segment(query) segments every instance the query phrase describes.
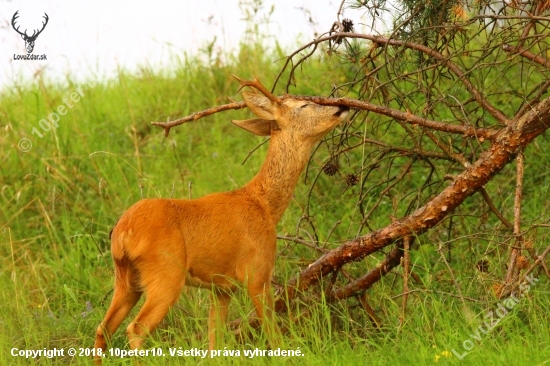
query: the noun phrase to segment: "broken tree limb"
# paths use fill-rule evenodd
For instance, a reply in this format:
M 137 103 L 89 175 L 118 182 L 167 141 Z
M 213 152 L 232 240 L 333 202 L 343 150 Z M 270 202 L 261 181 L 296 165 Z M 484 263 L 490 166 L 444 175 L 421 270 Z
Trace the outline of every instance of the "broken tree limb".
M 404 254 L 403 244 L 401 243 L 393 249 L 390 252 L 376 267 L 363 276 L 345 286 L 332 291 L 330 295 L 329 301 L 341 300 L 367 290 L 384 276 L 401 263 L 401 259 Z

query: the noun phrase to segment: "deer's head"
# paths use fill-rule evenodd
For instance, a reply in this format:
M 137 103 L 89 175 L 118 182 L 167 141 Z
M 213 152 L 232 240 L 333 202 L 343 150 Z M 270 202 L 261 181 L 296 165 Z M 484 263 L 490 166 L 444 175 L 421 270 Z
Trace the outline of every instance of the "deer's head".
M 43 31 L 49 20 L 48 15 L 44 13 L 45 22 L 42 23 L 42 29 L 39 30 L 37 29 L 34 30 L 32 35 L 30 37 L 27 33 L 27 29 L 23 33 L 19 31 L 19 25 L 17 29 L 15 24 L 16 20 L 19 16 L 17 10 L 12 19 L 11 23 L 14 30 L 21 35 L 22 38 L 25 42 L 25 46 L 27 53 L 32 53 L 36 39 L 41 32 Z
M 347 115 L 349 108 L 345 106 L 324 106 L 311 102 L 295 99 L 288 97 L 281 100 L 273 95 L 262 86 L 257 79 L 251 82 L 239 80 L 242 86 L 251 86 L 259 90 L 262 94 L 250 92 L 243 92 L 242 96 L 246 105 L 258 118 L 232 122 L 238 126 L 260 136 L 269 136 L 275 133 L 295 137 L 301 142 L 313 145 L 319 141 L 342 121 Z

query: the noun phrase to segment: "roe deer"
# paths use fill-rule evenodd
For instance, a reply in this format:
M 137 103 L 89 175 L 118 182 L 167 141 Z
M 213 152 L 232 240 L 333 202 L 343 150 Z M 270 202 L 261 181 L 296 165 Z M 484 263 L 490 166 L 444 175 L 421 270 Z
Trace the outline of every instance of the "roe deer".
M 271 94 L 258 80 L 244 81 L 239 79 L 240 85 L 253 87 L 262 93 L 242 92 L 245 104 L 258 118 L 232 122 L 236 125 L 259 136 L 271 136 L 267 156 L 258 174 L 245 186 L 235 191 L 216 193 L 194 200 L 163 199 L 144 199 L 131 206 L 121 217 L 112 232 L 112 255 L 115 265 L 115 287 L 112 302 L 96 333 L 95 347 L 105 350 L 107 338 L 113 334 L 144 292 L 146 299 L 140 311 L 127 328 L 130 349 L 140 348 L 146 337 L 159 323 L 178 299 L 185 284 L 212 289 L 212 303 L 209 314 L 208 327 L 209 349 L 215 349 L 216 331 L 225 323 L 231 294 L 236 282 L 243 283 L 252 299 L 255 309 L 270 343 L 276 333 L 272 305 L 271 281 L 276 253 L 276 226 L 288 205 L 300 175 L 310 156 L 313 147 L 347 116 L 348 107 L 326 106 L 290 98 L 281 99 Z

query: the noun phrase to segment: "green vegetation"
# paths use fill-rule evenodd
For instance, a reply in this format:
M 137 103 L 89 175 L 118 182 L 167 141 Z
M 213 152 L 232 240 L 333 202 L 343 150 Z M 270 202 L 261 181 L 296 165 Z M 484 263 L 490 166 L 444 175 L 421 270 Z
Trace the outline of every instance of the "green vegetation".
M 266 144 L 247 156 L 263 140 L 231 125 L 230 120 L 248 117 L 249 111 L 228 112 L 171 129 L 169 138 L 148 122 L 175 119 L 240 97 L 231 73 L 247 78 L 253 74 L 270 86 L 281 65 L 271 63 L 283 54 L 243 45 L 239 55 L 225 59 L 175 58 L 172 69 L 159 71 L 144 68 L 135 75 L 121 70 L 116 79 L 79 85 L 70 79 L 59 85 L 40 78 L 33 85 L 17 85 L 0 95 L 0 170 L 0 365 L 27 365 L 33 361 L 11 356 L 11 349 L 92 348 L 96 329 L 110 301 L 113 277 L 108 235 L 121 212 L 143 197 L 199 197 L 208 193 L 236 189 L 252 178 L 264 160 Z M 401 285 L 399 268 L 367 292 L 383 327 L 375 328 L 356 298 L 328 305 L 321 297 L 314 305 L 297 304 L 292 313 L 277 317 L 288 330 L 281 348 L 299 350 L 306 355 L 300 358 L 260 357 L 248 360 L 244 357 L 220 357 L 208 361 L 197 358 L 188 361 L 204 364 L 331 364 L 335 365 L 456 364 L 460 362 L 451 350 L 464 354 L 463 342 L 471 339 L 489 311 L 497 309 L 498 302 L 491 294 L 491 279 L 467 266 L 484 254 L 486 244 L 464 237 L 451 262 L 465 291 L 463 295 L 481 300 L 464 302 L 448 294 L 453 285 L 437 248 L 436 237 L 446 229 L 419 238 L 412 259 L 425 290 L 410 295 L 406 322 L 399 326 Z M 479 335 L 480 341 L 473 340 L 473 349 L 461 362 L 470 365 L 535 365 L 550 359 L 548 280 L 544 275 L 490 333 Z M 354 201 L 358 188 L 345 185 L 345 174 L 359 171 L 364 156 L 354 152 L 341 161 L 341 172 L 333 177 L 321 174 L 311 194 L 309 213 L 313 216 L 320 242 L 325 242 L 336 220 L 342 220 L 326 244 L 329 248 L 356 235 L 362 219 Z M 162 347 L 166 355 L 169 348 L 206 349 L 207 290 L 189 289 L 148 342 L 147 348 Z M 526 199 L 524 218 L 536 218 L 546 203 L 539 197 L 548 197 L 548 141 L 543 139 L 530 147 L 525 179 Z M 341 59 L 321 57 L 306 62 L 296 94 L 327 94 L 334 83 L 341 83 Z M 279 233 L 295 233 L 310 191 L 311 181 L 330 159 L 326 144 L 322 144 L 310 163 L 307 184 L 300 180 L 294 199 L 279 226 Z M 276 281 L 283 284 L 319 254 L 303 246 L 281 241 L 276 267 Z M 80 86 L 83 96 L 59 118 L 58 126 L 44 133 L 38 122 L 53 113 Z M 241 293 L 232 300 L 229 319 L 246 318 L 252 309 L 251 301 Z M 227 349 L 265 349 L 265 339 L 261 333 L 241 344 L 228 334 L 225 338 Z M 91 364 L 91 358 L 66 356 L 52 359 L 41 357 L 38 364 Z M 494 184 L 510 185 L 498 199 L 506 202 L 514 195 L 508 169 Z M 128 317 L 114 337 L 112 346 L 126 350 L 125 327 L 133 316 Z M 385 200 L 385 214 L 368 222 L 371 226 L 390 223 L 391 201 Z M 182 357 L 148 358 L 143 364 L 182 364 Z M 384 132 L 381 123 L 371 131 L 389 143 L 398 143 L 400 139 Z M 369 258 L 352 269 L 362 274 L 377 264 L 377 258 Z M 24 154 L 17 145 L 22 137 L 31 140 L 32 148 Z M 422 186 L 425 177 L 416 173 L 409 181 L 412 186 Z M 131 364 L 129 359 L 108 358 L 106 364 Z M 370 197 L 376 198 L 383 187 L 374 189 Z M 460 216 L 477 224 L 478 217 Z M 44 134 L 40 138 L 32 128 Z M 303 296 L 315 296 L 313 291 Z

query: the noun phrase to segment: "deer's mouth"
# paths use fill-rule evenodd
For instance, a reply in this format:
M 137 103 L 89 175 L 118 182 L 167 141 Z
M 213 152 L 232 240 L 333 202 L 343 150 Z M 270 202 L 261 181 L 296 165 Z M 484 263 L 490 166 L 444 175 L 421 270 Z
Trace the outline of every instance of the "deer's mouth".
M 334 115 L 334 116 L 339 117 L 348 112 L 351 109 L 347 106 L 338 106 L 338 110 Z

